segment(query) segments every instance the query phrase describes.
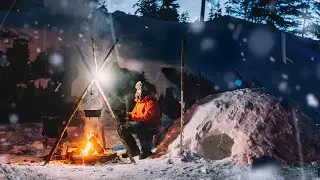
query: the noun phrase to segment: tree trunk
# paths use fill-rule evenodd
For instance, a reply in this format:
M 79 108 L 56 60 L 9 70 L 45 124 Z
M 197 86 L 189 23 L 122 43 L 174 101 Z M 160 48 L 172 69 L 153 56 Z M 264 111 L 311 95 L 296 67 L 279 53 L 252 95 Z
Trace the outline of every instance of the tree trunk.
M 200 21 L 200 22 L 204 22 L 205 10 L 205 8 L 206 0 L 202 0 L 201 7 Z
M 306 7 L 305 8 L 305 13 L 303 25 L 302 36 L 303 38 L 305 34 L 306 24 L 308 11 L 308 7 L 310 0 L 308 0 L 307 3 Z

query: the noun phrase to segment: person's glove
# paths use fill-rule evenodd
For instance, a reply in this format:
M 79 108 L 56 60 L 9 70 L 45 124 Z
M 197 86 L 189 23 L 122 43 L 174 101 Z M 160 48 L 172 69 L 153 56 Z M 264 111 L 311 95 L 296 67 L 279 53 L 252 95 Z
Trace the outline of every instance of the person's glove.
M 130 123 L 127 122 L 125 123 L 121 125 L 120 124 L 120 129 L 123 130 L 127 130 L 131 127 Z

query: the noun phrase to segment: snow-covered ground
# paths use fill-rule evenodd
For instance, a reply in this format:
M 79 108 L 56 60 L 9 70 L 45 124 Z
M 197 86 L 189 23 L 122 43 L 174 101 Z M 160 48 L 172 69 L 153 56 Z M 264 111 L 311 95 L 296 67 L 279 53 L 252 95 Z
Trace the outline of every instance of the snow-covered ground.
M 218 161 L 206 162 L 201 160 L 190 162 L 183 162 L 179 159 L 170 159 L 164 158 L 162 159 L 157 159 L 137 160 L 137 164 L 119 163 L 121 164 L 103 164 L 91 166 L 74 166 L 62 164 L 50 164 L 46 166 L 41 166 L 41 164 L 25 165 L 0 165 L 0 179 L 17 180 L 46 179 L 50 180 L 63 179 L 74 180 L 91 179 L 99 179 L 119 180 L 123 179 L 138 180 L 146 179 L 167 180 L 175 179 L 180 180 L 194 179 L 201 180 L 248 180 L 271 179 L 279 180 L 284 179 L 288 179 L 292 180 L 299 179 L 316 179 L 317 171 L 317 167 L 315 166 L 306 167 L 303 169 L 296 167 L 288 167 L 288 166 L 279 168 L 275 167 L 267 167 L 255 170 L 247 166 L 233 166 L 224 161 Z

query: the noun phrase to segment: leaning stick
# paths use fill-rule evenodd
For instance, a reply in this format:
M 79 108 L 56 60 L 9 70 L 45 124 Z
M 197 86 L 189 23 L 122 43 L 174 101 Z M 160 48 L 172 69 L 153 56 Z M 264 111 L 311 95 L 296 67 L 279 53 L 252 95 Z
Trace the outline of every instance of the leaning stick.
M 103 91 L 100 86 L 96 81 L 95 83 L 106 105 L 108 109 L 110 114 L 111 114 L 112 119 L 114 122 L 114 124 L 118 130 L 119 126 L 118 121 L 117 121 L 114 113 L 111 108 L 110 104 L 108 100 L 103 92 Z M 125 141 L 121 131 L 118 131 L 118 134 L 127 151 L 129 157 L 131 162 L 134 163 L 136 163 L 132 155 L 132 154 L 131 150 L 126 141 Z
M 43 165 L 43 166 L 47 164 L 48 162 L 49 164 L 50 159 L 51 159 L 54 152 L 60 143 L 64 134 L 66 131 L 69 125 L 77 110 L 80 104 L 86 95 L 88 91 L 91 87 L 93 85 L 94 81 L 92 81 L 88 87 L 87 85 L 87 87 L 83 93 L 81 97 L 82 98 L 79 98 L 75 105 L 73 109 L 73 111 L 67 122 L 64 127 L 63 131 L 62 131 L 60 136 L 56 141 L 49 154 L 47 157 L 47 158 L 44 164 Z

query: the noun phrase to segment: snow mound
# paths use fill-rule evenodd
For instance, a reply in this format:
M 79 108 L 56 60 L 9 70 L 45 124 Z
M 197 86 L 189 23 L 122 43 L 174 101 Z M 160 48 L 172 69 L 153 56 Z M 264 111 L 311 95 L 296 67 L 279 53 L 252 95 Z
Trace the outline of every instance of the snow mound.
M 252 164 L 253 160 L 262 156 L 270 157 L 283 164 L 289 163 L 310 162 L 318 160 L 320 156 L 318 144 L 319 138 L 312 126 L 312 121 L 297 109 L 289 107 L 266 93 L 257 90 L 243 89 L 209 96 L 202 100 L 197 102 L 185 115 L 185 122 L 186 124 L 183 135 L 183 147 L 191 154 L 209 160 L 218 160 L 227 158 L 238 164 Z M 170 157 L 179 157 L 180 141 L 180 120 L 177 120 L 168 131 L 167 135 L 158 147 L 157 155 L 160 156 L 168 152 Z

